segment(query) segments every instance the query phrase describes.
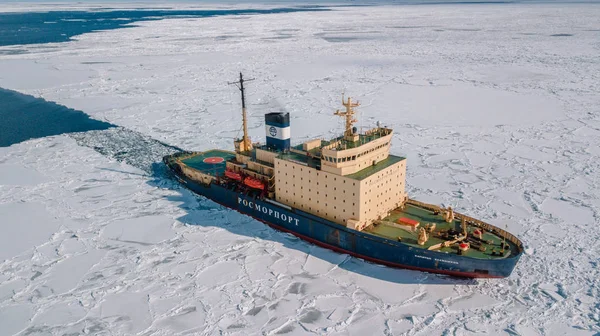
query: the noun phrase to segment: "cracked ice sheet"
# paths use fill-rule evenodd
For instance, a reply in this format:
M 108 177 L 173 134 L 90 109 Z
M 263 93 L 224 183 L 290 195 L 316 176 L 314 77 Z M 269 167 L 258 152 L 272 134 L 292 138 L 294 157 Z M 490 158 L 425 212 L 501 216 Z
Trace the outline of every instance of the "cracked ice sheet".
M 413 198 L 450 205 L 516 233 L 528 248 L 510 279 L 487 281 L 462 281 L 423 273 L 389 269 L 317 248 L 185 192 L 164 190 L 142 171 L 107 159 L 62 137 L 35 140 L 0 150 L 0 206 L 9 210 L 2 218 L 42 225 L 35 234 L 10 236 L 11 247 L 0 270 L 0 317 L 2 333 L 38 330 L 42 333 L 134 333 L 267 334 L 279 332 L 342 335 L 354 333 L 428 335 L 485 333 L 499 335 L 591 335 L 600 331 L 598 255 L 600 248 L 597 226 L 600 203 L 597 156 L 600 143 L 598 44 L 598 5 L 516 5 L 355 7 L 330 12 L 256 16 L 169 20 L 138 23 L 139 27 L 83 35 L 56 48 L 24 46 L 30 54 L 0 56 L 0 86 L 47 98 L 186 149 L 228 148 L 239 131 L 239 96 L 225 83 L 240 70 L 256 79 L 248 88 L 251 137 L 263 139 L 262 113 L 277 110 L 291 111 L 293 138 L 328 137 L 341 131 L 341 122 L 332 115 L 343 91 L 362 102 L 358 118 L 365 127 L 379 120 L 397 130 L 391 153 L 408 156 L 408 190 Z M 74 278 L 65 279 L 62 269 L 74 264 Z M 292 37 L 279 38 L 284 30 Z M 574 36 L 551 36 L 567 32 Z

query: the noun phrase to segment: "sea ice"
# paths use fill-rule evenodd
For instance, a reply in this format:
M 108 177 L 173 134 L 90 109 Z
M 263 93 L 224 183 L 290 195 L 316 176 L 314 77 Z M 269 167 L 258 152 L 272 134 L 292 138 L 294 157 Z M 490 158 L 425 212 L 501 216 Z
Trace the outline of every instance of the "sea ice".
M 600 145 L 598 38 L 600 7 L 594 4 L 477 4 L 334 7 L 327 12 L 199 18 L 182 18 L 139 23 L 134 27 L 80 35 L 73 41 L 59 44 L 16 46 L 0 56 L 0 87 L 46 98 L 120 127 L 30 140 L 0 150 L 0 334 L 219 334 L 242 335 L 272 334 L 379 335 L 593 335 L 600 332 L 599 273 L 600 236 L 597 227 L 600 206 L 598 157 Z M 379 121 L 396 129 L 391 153 L 408 157 L 407 188 L 411 197 L 456 208 L 517 233 L 527 250 L 508 279 L 464 280 L 381 266 L 319 248 L 194 195 L 164 175 L 159 158 L 178 149 L 231 148 L 231 140 L 239 134 L 240 103 L 237 90 L 226 84 L 240 72 L 257 79 L 248 85 L 249 131 L 254 142 L 264 139 L 263 112 L 291 111 L 293 139 L 328 138 L 341 132 L 343 122 L 333 115 L 343 93 L 360 101 L 359 127 L 370 127 Z M 1 10 L 15 10 L 14 6 L 0 5 Z

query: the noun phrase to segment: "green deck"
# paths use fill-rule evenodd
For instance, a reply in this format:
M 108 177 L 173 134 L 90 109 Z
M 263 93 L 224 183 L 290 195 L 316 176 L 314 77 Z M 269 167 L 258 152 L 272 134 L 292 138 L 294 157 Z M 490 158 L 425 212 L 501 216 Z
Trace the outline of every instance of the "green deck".
M 318 164 L 319 165 L 321 161 L 319 158 L 309 157 L 309 156 L 296 153 L 292 152 L 286 152 L 288 153 L 284 153 L 280 154 L 278 158 L 303 164 L 309 166 L 307 167 L 316 168 Z
M 339 142 L 338 150 L 356 148 L 361 146 L 367 143 L 378 139 L 389 134 L 374 133 L 369 135 L 362 134 L 358 134 L 359 138 L 357 141 L 351 141 L 347 140 L 342 136 L 337 137 L 329 141 L 323 141 L 321 146 L 325 146 L 335 142 Z
M 362 180 L 392 165 L 406 159 L 403 157 L 396 156 L 390 154 L 387 158 L 381 161 L 373 166 L 369 166 L 355 173 L 345 176 L 357 180 Z M 284 153 L 279 155 L 279 158 L 285 160 L 293 161 L 308 165 L 310 167 L 314 168 L 315 164 L 320 160 L 314 158 L 310 158 L 306 155 L 304 155 L 292 152 Z
M 442 238 L 429 233 L 429 238 L 424 246 L 418 245 L 418 231 L 413 232 L 396 226 L 398 219 L 403 217 L 418 221 L 420 223 L 419 227 L 424 227 L 429 223 L 436 223 L 434 233 L 451 229 L 462 233 L 461 222 L 456 220 L 451 223 L 445 222 L 441 215 L 436 215 L 429 209 L 407 203 L 404 210 L 398 209 L 393 210 L 389 216 L 367 228 L 364 232 L 377 236 L 401 242 L 418 249 L 427 249 L 431 246 L 445 242 Z M 222 175 L 226 168 L 226 162 L 235 158 L 235 154 L 229 151 L 217 150 L 210 151 L 183 156 L 181 162 L 189 167 L 213 176 Z M 462 255 L 469 257 L 483 259 L 493 259 L 502 258 L 502 256 L 492 255 L 492 250 L 500 251 L 503 238 L 486 230 L 482 238 L 486 242 L 477 242 L 486 247 L 486 251 L 480 251 L 473 246 Z M 390 155 L 387 159 L 380 162 L 376 165 L 368 167 L 354 174 L 347 176 L 354 179 L 361 180 L 406 158 Z M 307 156 L 294 153 L 281 154 L 281 158 L 303 162 L 312 161 Z M 457 254 L 456 244 L 448 247 L 437 249 L 437 252 Z M 518 246 L 506 239 L 512 256 L 520 253 Z M 469 226 L 467 230 L 470 236 L 475 227 Z M 214 161 L 223 161 L 219 162 L 210 162 L 211 157 Z
M 396 156 L 390 154 L 387 158 L 377 163 L 376 165 L 367 167 L 353 174 L 347 175 L 347 177 L 357 180 L 362 180 L 392 165 L 406 159 L 403 157 Z
M 235 154 L 227 151 L 217 150 L 211 150 L 209 151 L 195 154 L 182 160 L 183 163 L 191 168 L 201 171 L 203 173 L 215 176 L 223 174 L 225 170 L 226 166 L 226 161 L 235 158 Z M 219 163 L 208 163 L 203 161 L 209 158 L 221 158 L 224 160 Z
M 304 164 L 308 164 L 308 159 L 310 158 L 306 155 L 302 155 L 297 153 L 291 152 L 286 152 L 288 153 L 283 153 L 279 155 L 279 159 L 294 161 L 299 162 Z
M 453 223 L 448 223 L 439 215 L 434 215 L 431 211 L 407 204 L 404 210 L 396 209 L 388 217 L 384 218 L 382 222 L 390 222 L 395 223 L 398 219 L 403 217 L 415 220 L 420 223 L 419 227 L 424 227 L 428 223 L 436 223 L 435 233 L 441 230 L 452 229 L 458 231 L 462 231 L 460 221 L 455 220 Z M 426 249 L 441 242 L 445 241 L 430 234 L 428 240 L 423 247 L 417 244 L 418 232 L 413 233 L 401 228 L 380 223 L 370 227 L 365 231 L 374 235 L 390 239 L 397 240 L 399 236 L 401 241 L 406 244 L 421 249 Z M 487 247 L 484 253 L 472 247 L 462 255 L 482 259 L 496 259 L 500 256 L 492 256 L 491 253 L 494 248 L 499 251 L 503 239 L 490 232 L 485 232 L 482 238 L 487 241 L 491 241 L 493 244 L 482 244 Z M 456 254 L 458 249 L 454 246 L 437 249 L 436 251 Z M 512 245 L 507 239 L 506 243 L 511 247 L 511 254 L 518 253 L 517 247 Z M 471 233 L 473 228 L 469 227 L 467 232 Z

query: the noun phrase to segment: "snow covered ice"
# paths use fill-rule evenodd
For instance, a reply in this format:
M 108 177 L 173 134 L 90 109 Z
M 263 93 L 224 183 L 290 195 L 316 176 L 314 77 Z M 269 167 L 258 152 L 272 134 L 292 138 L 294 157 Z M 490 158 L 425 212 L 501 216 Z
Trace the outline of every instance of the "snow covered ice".
M 82 111 L 117 128 L 39 138 L 0 149 L 0 335 L 62 335 L 66 334 L 139 335 L 273 335 L 595 335 L 600 333 L 600 163 L 600 4 L 507 4 L 332 7 L 332 11 L 169 19 L 135 23 L 135 27 L 78 35 L 71 42 L 0 47 L 0 87 L 39 97 Z M 362 102 L 358 123 L 367 127 L 380 121 L 396 130 L 391 153 L 408 157 L 407 182 L 411 198 L 450 206 L 515 233 L 527 248 L 511 277 L 499 280 L 463 280 L 379 266 L 308 244 L 193 194 L 165 176 L 158 163 L 161 156 L 179 148 L 191 150 L 229 149 L 240 128 L 240 105 L 237 90 L 226 84 L 241 72 L 257 79 L 248 85 L 250 133 L 254 140 L 264 140 L 263 113 L 283 110 L 291 112 L 292 139 L 298 141 L 341 133 L 343 124 L 331 113 L 339 108 L 342 92 Z M 22 10 L 6 4 L 0 10 Z

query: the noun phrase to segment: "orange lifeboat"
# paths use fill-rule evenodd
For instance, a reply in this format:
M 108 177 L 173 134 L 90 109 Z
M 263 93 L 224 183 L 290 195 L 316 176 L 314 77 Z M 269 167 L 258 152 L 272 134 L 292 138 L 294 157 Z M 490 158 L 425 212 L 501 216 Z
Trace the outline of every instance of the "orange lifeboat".
M 255 189 L 264 190 L 265 186 L 263 182 L 255 178 L 251 177 L 247 177 L 244 181 L 244 184 L 247 185 L 247 186 Z
M 231 170 L 226 170 L 225 172 L 225 176 L 229 178 L 237 181 L 241 181 L 242 179 L 241 175 L 238 173 Z

